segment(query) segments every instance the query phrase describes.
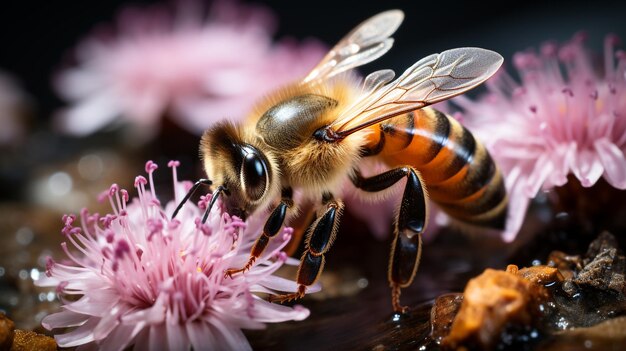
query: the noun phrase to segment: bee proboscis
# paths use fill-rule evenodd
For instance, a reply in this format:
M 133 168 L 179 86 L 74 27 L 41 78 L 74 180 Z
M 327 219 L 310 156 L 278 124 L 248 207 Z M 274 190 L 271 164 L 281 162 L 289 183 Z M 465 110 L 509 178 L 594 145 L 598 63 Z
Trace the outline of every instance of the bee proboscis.
M 401 10 L 390 10 L 379 14 L 360 24 L 339 42 L 303 80 L 279 90 L 259 103 L 244 123 L 219 122 L 204 132 L 200 148 L 208 180 L 199 180 L 180 204 L 175 214 L 200 184 L 216 185 L 207 213 L 221 194 L 227 213 L 244 218 L 260 209 L 271 209 L 261 235 L 254 244 L 247 265 L 226 270 L 226 276 L 245 272 L 263 252 L 269 242 L 296 212 L 297 206 L 293 198 L 293 189 L 300 189 L 303 199 L 313 203 L 318 217 L 309 228 L 297 277 L 297 292 L 270 297 L 275 301 L 285 301 L 303 297 L 307 288 L 316 282 L 323 269 L 326 254 L 333 244 L 344 205 L 339 197 L 346 182 L 366 193 L 384 192 L 405 178 L 406 183 L 395 222 L 388 277 L 392 291 L 392 305 L 395 311 L 403 311 L 399 298 L 401 289 L 410 285 L 417 271 L 422 247 L 421 236 L 427 225 L 427 195 L 454 219 L 469 224 L 490 227 L 502 227 L 506 216 L 507 198 L 501 174 L 483 145 L 455 119 L 428 106 L 460 94 L 480 84 L 493 75 L 504 61 L 498 53 L 478 48 L 457 48 L 428 56 L 418 61 L 397 78 L 391 70 L 374 71 L 361 81 L 345 72 L 379 58 L 392 47 L 392 36 L 405 17 Z M 373 158 L 387 165 L 389 170 L 370 177 L 363 176 L 359 167 L 364 158 Z

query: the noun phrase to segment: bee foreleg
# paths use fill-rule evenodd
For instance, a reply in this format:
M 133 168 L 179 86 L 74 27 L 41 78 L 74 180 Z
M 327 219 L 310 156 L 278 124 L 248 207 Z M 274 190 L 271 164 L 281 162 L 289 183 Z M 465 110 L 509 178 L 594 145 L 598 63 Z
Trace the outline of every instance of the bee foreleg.
M 335 240 L 340 220 L 344 206 L 343 202 L 339 200 L 335 200 L 331 194 L 324 194 L 322 204 L 326 207 L 324 212 L 316 221 L 311 228 L 306 240 L 306 250 L 303 254 L 297 275 L 298 291 L 294 293 L 281 295 L 273 295 L 269 297 L 270 301 L 284 302 L 304 297 L 307 287 L 314 284 L 319 277 L 323 269 L 325 261 L 324 255 L 330 248 Z
M 175 218 L 178 213 L 182 208 L 183 206 L 201 185 L 208 185 L 208 186 L 212 185 L 212 182 L 208 179 L 199 179 L 199 180 L 195 182 L 193 186 L 190 189 L 185 196 L 178 205 L 173 213 L 171 219 Z
M 229 269 L 225 271 L 225 276 L 232 277 L 233 274 L 244 272 L 250 268 L 256 260 L 264 251 L 268 244 L 270 239 L 280 232 L 285 220 L 289 208 L 293 207 L 292 191 L 289 187 L 288 189 L 283 189 L 281 201 L 274 209 L 266 221 L 261 235 L 256 241 L 252 248 L 248 262 L 242 268 L 236 269 Z
M 400 289 L 410 285 L 414 278 L 420 261 L 422 244 L 421 235 L 426 225 L 426 208 L 425 193 L 418 172 L 410 166 L 404 166 L 365 179 L 358 173 L 351 179 L 356 187 L 369 192 L 376 192 L 389 188 L 403 178 L 407 179 L 398 215 L 394 227 L 394 238 L 391 250 L 388 277 L 392 291 L 392 304 L 395 312 L 403 312 L 407 308 L 400 305 Z

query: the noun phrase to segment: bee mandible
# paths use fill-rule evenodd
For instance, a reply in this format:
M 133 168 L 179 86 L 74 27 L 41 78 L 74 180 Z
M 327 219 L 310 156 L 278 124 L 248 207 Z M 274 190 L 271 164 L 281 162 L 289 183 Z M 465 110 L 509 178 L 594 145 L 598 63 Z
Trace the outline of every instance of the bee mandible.
M 499 228 L 503 226 L 507 208 L 507 197 L 501 173 L 482 144 L 455 119 L 428 106 L 472 89 L 493 75 L 502 64 L 503 58 L 495 52 L 478 48 L 457 48 L 422 58 L 397 78 L 392 70 L 377 70 L 360 80 L 346 72 L 381 57 L 393 46 L 392 36 L 405 17 L 401 10 L 389 10 L 364 21 L 342 39 L 303 80 L 280 89 L 259 102 L 244 123 L 219 122 L 206 130 L 202 136 L 200 151 L 208 179 L 201 179 L 194 185 L 175 211 L 174 216 L 197 188 L 203 184 L 215 186 L 207 214 L 220 195 L 228 213 L 243 218 L 260 209 L 270 209 L 263 231 L 254 244 L 247 265 L 226 270 L 226 276 L 244 273 L 263 252 L 269 242 L 296 213 L 298 206 L 294 201 L 294 189 L 301 190 L 302 199 L 313 203 L 317 216 L 308 230 L 297 276 L 297 292 L 271 296 L 271 300 L 281 302 L 303 297 L 308 287 L 315 283 L 323 270 L 326 255 L 335 240 L 344 205 L 340 198 L 344 184 L 350 183 L 362 192 L 371 193 L 388 191 L 396 183 L 406 180 L 394 226 L 388 273 L 394 311 L 403 311 L 399 293 L 414 280 L 423 247 L 421 236 L 427 226 L 427 195 L 455 220 L 472 225 Z M 389 170 L 370 177 L 363 176 L 359 167 L 364 158 L 374 158 L 388 166 Z

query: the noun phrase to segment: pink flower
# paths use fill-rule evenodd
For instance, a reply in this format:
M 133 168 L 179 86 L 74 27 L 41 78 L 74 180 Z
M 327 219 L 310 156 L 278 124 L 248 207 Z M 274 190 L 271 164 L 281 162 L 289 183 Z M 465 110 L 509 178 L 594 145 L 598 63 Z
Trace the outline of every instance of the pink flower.
M 521 79 L 520 84 L 503 71 L 488 83 L 490 94 L 477 101 L 471 101 L 465 97 L 454 99 L 465 111 L 465 118 L 470 129 L 486 143 L 494 158 L 504 172 L 511 201 L 505 239 L 512 240 L 521 226 L 529 201 L 542 189 L 546 190 L 567 183 L 567 174 L 572 174 L 586 187 L 593 186 L 601 176 L 616 189 L 626 189 L 626 55 L 622 51 L 614 53 L 614 46 L 620 41 L 613 34 L 605 38 L 604 70 L 598 71 L 591 54 L 584 45 L 585 36 L 581 33 L 560 47 L 551 42 L 543 45 L 539 54 L 532 51 L 518 52 L 512 60 Z
M 287 40 L 273 44 L 271 36 L 275 21 L 273 16 L 267 9 L 228 1 L 216 1 L 206 16 L 199 1 L 177 1 L 172 14 L 164 7 L 138 9 L 128 8 L 119 16 L 115 30 L 104 31 L 84 41 L 76 51 L 76 65 L 61 71 L 55 84 L 59 93 L 73 104 L 58 116 L 57 123 L 64 131 L 77 135 L 87 135 L 121 118 L 126 122 L 138 127 L 139 136 L 151 135 L 157 130 L 159 119 L 165 115 L 171 116 L 183 127 L 194 133 L 200 133 L 216 120 L 227 118 L 239 119 L 245 116 L 256 100 L 276 88 L 304 76 L 321 58 L 325 52 L 323 45 L 311 40 L 302 44 Z
M 114 212 L 103 216 L 82 211 L 80 227 L 74 227 L 75 215 L 64 216 L 64 233 L 75 250 L 70 252 L 66 243 L 61 244 L 69 260 L 65 263 L 49 262 L 46 276 L 38 281 L 39 286 L 55 286 L 63 303 L 63 311 L 47 316 L 42 323 L 46 329 L 70 328 L 69 332 L 55 336 L 60 347 L 85 346 L 108 350 L 122 350 L 133 345 L 137 349 L 161 350 L 250 349 L 249 345 L 240 329 L 261 329 L 266 323 L 305 319 L 310 312 L 301 306 L 290 307 L 269 303 L 255 294 L 296 290 L 296 283 L 271 275 L 288 259 L 281 250 L 290 238 L 291 229 L 287 228 L 247 273 L 230 278 L 224 276 L 224 269 L 243 266 L 247 261 L 252 243 L 258 234 L 261 221 L 253 219 L 247 223 L 258 222 L 256 226 L 246 224 L 236 217 L 213 209 L 206 224 L 201 224 L 200 218 L 209 198 L 203 198 L 198 207 L 188 202 L 175 219 L 169 219 L 177 203 L 190 187 L 189 183 L 178 183 L 176 176 L 177 162 L 169 162 L 173 169 L 175 200 L 163 207 L 157 197 L 152 178 L 156 165 L 150 161 L 146 164 L 149 180 L 139 175 L 134 183 L 139 195 L 129 202 L 129 193 L 115 185 L 104 195 L 110 202 Z

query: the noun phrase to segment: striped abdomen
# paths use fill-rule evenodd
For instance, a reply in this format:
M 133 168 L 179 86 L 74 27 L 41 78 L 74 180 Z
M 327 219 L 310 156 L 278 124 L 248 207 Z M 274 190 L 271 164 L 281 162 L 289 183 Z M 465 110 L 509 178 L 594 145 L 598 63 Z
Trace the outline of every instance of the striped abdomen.
M 425 108 L 394 118 L 373 127 L 366 150 L 366 156 L 377 156 L 391 166 L 411 165 L 420 172 L 431 198 L 449 215 L 466 223 L 502 229 L 505 221 L 507 206 L 507 198 L 502 175 L 485 148 L 472 134 L 453 118 L 431 108 Z

